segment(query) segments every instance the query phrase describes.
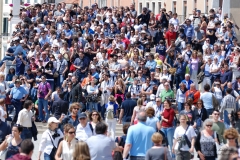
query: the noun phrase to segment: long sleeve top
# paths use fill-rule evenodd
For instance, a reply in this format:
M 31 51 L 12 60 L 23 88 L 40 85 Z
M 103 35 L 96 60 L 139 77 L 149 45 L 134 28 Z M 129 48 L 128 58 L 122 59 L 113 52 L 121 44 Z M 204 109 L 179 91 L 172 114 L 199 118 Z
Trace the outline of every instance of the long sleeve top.
M 171 108 L 169 109 L 164 109 L 163 113 L 162 114 L 163 117 L 169 121 L 167 122 L 163 120 L 162 123 L 162 127 L 168 128 L 173 126 L 173 122 L 175 114 L 174 110 Z

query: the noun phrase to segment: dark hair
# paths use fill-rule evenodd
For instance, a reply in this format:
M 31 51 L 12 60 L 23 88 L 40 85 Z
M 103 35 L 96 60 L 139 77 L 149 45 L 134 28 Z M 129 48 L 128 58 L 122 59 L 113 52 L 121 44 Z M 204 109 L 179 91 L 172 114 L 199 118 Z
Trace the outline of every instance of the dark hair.
M 99 122 L 99 124 L 98 122 L 95 128 L 96 135 L 97 134 L 105 134 L 107 130 L 108 126 L 103 122 Z
M 30 100 L 26 100 L 24 103 L 24 104 L 23 108 L 27 109 L 34 103 Z
M 13 75 L 15 75 L 15 68 L 9 68 L 9 70 L 8 74 L 11 74 L 10 69 L 13 69 Z
M 30 155 L 30 152 L 34 150 L 34 145 L 32 141 L 30 140 L 32 139 L 26 139 L 22 141 L 21 144 L 20 149 L 21 147 L 21 153 L 24 153 L 28 155 L 29 153 Z
M 209 84 L 205 84 L 204 87 L 204 88 L 205 91 L 209 91 L 210 89 L 210 85 Z
M 21 125 L 17 124 L 16 124 L 12 127 L 16 127 L 20 133 L 22 132 L 23 128 Z
M 217 113 L 221 112 L 217 109 L 214 109 L 213 112 L 219 112 Z
M 123 133 L 126 134 L 127 134 L 128 128 L 131 126 L 128 124 L 124 124 L 123 127 Z
M 131 93 L 129 92 L 126 93 L 126 98 L 131 98 Z
M 231 94 L 232 90 L 232 88 L 227 88 L 226 91 L 226 93 Z
M 65 99 L 64 98 L 65 93 L 63 92 L 62 91 L 59 95 L 60 100 L 61 99 Z
M 101 116 L 98 111 L 94 110 L 93 111 L 89 113 L 89 120 L 92 121 L 92 115 L 95 111 L 98 115 L 98 122 L 101 122 L 102 120 Z
M 167 102 L 171 108 L 171 104 L 172 105 L 170 100 L 165 99 L 164 102 Z

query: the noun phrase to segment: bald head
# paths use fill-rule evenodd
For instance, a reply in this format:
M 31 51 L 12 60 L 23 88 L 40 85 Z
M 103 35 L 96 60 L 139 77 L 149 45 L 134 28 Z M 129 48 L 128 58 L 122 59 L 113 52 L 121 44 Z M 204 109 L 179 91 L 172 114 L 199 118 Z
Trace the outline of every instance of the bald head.
M 140 111 L 137 118 L 138 118 L 138 121 L 142 122 L 146 122 L 147 118 L 146 112 L 144 111 Z

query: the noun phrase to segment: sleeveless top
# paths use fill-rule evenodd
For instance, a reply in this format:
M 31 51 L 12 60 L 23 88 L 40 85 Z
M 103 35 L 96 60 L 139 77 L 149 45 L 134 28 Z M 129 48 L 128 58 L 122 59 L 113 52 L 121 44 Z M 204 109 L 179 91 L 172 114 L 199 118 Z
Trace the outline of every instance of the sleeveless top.
M 65 160 L 73 160 L 73 155 L 72 157 L 73 153 L 74 150 L 75 146 L 75 145 L 77 142 L 77 141 L 75 138 L 71 141 L 70 146 L 68 146 L 68 142 L 65 140 L 61 141 L 63 142 L 62 145 L 62 159 Z
M 16 146 L 14 146 L 13 147 L 12 142 L 10 142 L 7 149 L 6 158 L 7 159 L 13 156 L 14 155 L 19 153 L 19 149 L 22 142 L 22 141 Z
M 206 157 L 215 157 L 215 142 L 214 135 L 216 133 L 212 133 L 214 134 L 212 135 L 208 137 L 206 137 L 201 131 L 201 136 L 200 140 L 201 150 L 202 154 Z

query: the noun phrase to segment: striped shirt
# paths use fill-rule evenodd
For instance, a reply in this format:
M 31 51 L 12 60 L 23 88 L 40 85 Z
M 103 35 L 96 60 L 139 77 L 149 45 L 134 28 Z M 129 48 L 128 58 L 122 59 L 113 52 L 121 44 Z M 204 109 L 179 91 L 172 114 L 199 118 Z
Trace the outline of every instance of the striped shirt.
M 236 112 L 236 101 L 234 97 L 230 94 L 227 94 L 223 99 L 221 105 L 221 111 L 227 110 L 229 114 L 230 112 L 231 114 L 231 111 L 235 110 Z

